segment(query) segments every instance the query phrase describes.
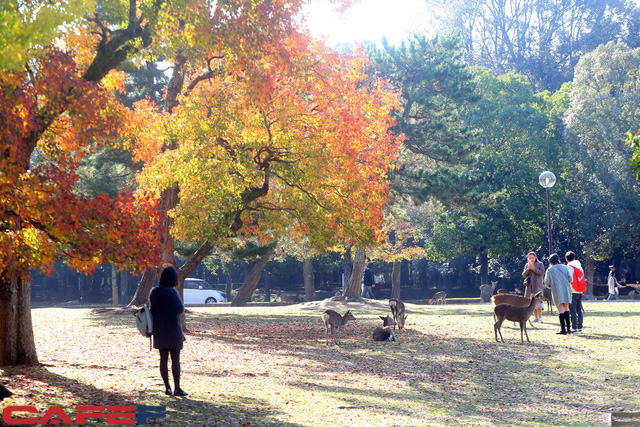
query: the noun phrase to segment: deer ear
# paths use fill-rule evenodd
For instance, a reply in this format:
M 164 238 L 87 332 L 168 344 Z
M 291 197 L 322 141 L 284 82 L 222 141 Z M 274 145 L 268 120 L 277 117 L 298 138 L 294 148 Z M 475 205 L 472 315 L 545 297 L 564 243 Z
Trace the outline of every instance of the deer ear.
M 381 320 L 382 319 L 383 321 L 386 320 L 386 317 L 379 316 Z

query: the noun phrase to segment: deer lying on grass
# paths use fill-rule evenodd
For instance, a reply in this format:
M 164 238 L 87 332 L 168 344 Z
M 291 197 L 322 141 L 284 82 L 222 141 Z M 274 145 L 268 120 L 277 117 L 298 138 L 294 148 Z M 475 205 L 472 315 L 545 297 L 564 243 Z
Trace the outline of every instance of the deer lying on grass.
M 435 293 L 431 299 L 428 302 L 429 305 L 440 304 L 446 304 L 446 292 L 442 291 L 438 291 L 440 292 Z
M 396 323 L 391 317 L 387 315 L 386 317 L 379 316 L 383 321 L 383 326 L 377 325 L 373 333 L 373 341 L 395 341 L 395 335 L 392 328 Z
M 283 293 L 280 293 L 279 296 L 280 300 L 285 303 L 294 304 L 298 303 L 297 297 L 296 296 Z
M 349 309 L 344 315 L 341 315 L 335 311 L 330 309 L 323 312 L 322 319 L 325 325 L 327 338 L 326 345 L 330 344 L 329 343 L 329 338 L 330 333 L 336 345 L 340 345 L 339 337 L 340 333 L 340 329 L 345 325 L 351 320 L 355 320 L 355 318 Z
M 495 306 L 494 311 L 494 315 L 497 320 L 494 325 L 494 331 L 496 342 L 498 342 L 498 334 L 499 332 L 501 341 L 504 342 L 500 329 L 504 320 L 508 320 L 520 323 L 521 337 L 521 341 L 523 344 L 523 331 L 527 338 L 527 341 L 530 342 L 526 327 L 526 322 L 530 317 L 536 306 L 541 300 L 542 293 L 538 291 L 530 300 L 529 305 L 525 307 L 506 304 L 500 304 Z
M 499 294 L 507 294 L 511 293 L 504 288 L 499 288 L 501 289 L 498 289 L 496 293 Z
M 405 306 L 403 302 L 395 298 L 390 298 L 389 303 L 393 317 L 393 319 L 398 326 L 400 330 L 404 328 L 406 318 L 405 311 Z M 395 330 L 395 324 L 394 327 Z
M 527 307 L 531 300 L 530 298 L 517 295 L 507 294 L 497 294 L 491 297 L 491 301 L 494 307 L 501 304 L 507 304 L 515 306 L 523 307 Z M 496 315 L 493 312 L 494 322 L 497 321 Z M 529 323 L 533 328 L 533 326 L 529 318 Z

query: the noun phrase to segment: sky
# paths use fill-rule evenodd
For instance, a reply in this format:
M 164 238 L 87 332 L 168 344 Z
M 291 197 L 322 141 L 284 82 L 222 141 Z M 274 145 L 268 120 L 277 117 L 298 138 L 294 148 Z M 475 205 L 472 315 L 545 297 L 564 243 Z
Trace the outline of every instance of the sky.
M 382 38 L 386 37 L 391 44 L 397 44 L 412 32 L 425 33 L 429 28 L 430 12 L 424 0 L 362 0 L 343 14 L 332 11 L 332 6 L 321 0 L 315 0 L 309 8 L 307 14 L 308 25 L 312 33 L 317 36 L 326 36 L 328 44 L 334 46 L 339 43 L 343 43 L 368 40 L 379 44 Z

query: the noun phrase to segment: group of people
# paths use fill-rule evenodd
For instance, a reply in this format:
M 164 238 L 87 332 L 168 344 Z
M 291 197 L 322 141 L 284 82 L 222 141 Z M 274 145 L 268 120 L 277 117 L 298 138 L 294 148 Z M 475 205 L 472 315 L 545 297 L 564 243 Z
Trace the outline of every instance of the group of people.
M 526 285 L 525 296 L 529 297 L 543 291 L 543 285 L 551 289 L 553 300 L 557 307 L 561 328 L 558 334 L 582 333 L 583 323 L 582 292 L 575 289 L 572 285 L 575 274 L 585 275 L 580 262 L 576 260 L 574 252 L 570 251 L 565 254 L 566 265 L 561 264 L 559 256 L 554 253 L 549 258 L 550 267 L 545 270 L 543 263 L 539 261 L 535 252 L 530 252 L 527 256 L 527 261 L 523 273 Z M 542 318 L 543 302 L 534 311 L 534 318 L 532 322 L 543 322 Z
M 543 285 L 551 289 L 554 303 L 557 306 L 561 329 L 557 334 L 582 333 L 583 323 L 583 308 L 582 304 L 583 290 L 576 289 L 575 285 L 574 276 L 584 278 L 584 272 L 580 262 L 573 251 L 568 251 L 565 255 L 566 265 L 561 263 L 559 256 L 554 253 L 549 258 L 550 267 L 545 270 L 543 263 L 539 261 L 535 252 L 529 252 L 523 274 L 526 286 L 525 297 L 530 297 L 538 292 L 543 292 Z M 615 267 L 611 264 L 608 279 L 608 293 L 605 299 L 609 300 L 614 296 L 619 299 L 618 290 L 619 284 L 615 276 Z M 543 302 L 534 311 L 534 318 L 532 322 L 542 322 Z

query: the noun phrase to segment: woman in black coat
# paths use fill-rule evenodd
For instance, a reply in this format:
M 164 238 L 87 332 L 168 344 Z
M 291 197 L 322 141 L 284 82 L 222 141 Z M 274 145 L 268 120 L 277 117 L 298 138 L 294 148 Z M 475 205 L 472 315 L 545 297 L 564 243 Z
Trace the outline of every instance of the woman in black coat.
M 185 396 L 189 394 L 180 388 L 180 351 L 185 340 L 179 316 L 184 312 L 184 305 L 175 287 L 178 281 L 178 275 L 175 269 L 169 266 L 163 270 L 159 282 L 160 286 L 153 289 L 150 295 L 150 308 L 153 318 L 153 346 L 160 352 L 160 371 L 168 396 L 172 393 L 169 383 L 168 374 L 168 359 L 170 353 L 172 362 L 172 370 L 175 386 L 173 394 L 177 396 Z

